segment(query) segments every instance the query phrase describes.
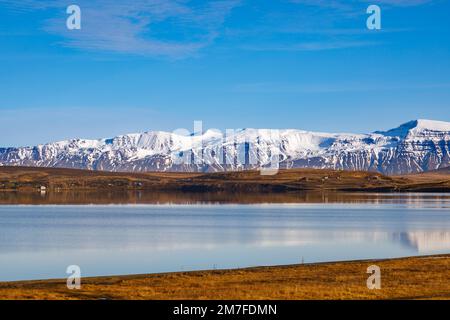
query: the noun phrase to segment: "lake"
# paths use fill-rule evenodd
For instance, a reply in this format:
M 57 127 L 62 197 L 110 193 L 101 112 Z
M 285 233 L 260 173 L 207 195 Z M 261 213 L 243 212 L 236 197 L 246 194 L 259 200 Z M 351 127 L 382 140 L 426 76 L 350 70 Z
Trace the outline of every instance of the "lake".
M 352 194 L 351 201 L 344 201 L 345 197 L 332 201 L 302 201 L 287 203 L 222 203 L 197 201 L 187 204 L 182 202 L 154 204 L 70 205 L 0 205 L 0 281 L 59 278 L 65 278 L 67 265 L 79 265 L 83 276 L 117 275 L 196 270 L 234 268 L 361 259 L 386 258 L 445 253 L 450 253 L 450 195 L 440 194 L 410 194 L 356 195 Z

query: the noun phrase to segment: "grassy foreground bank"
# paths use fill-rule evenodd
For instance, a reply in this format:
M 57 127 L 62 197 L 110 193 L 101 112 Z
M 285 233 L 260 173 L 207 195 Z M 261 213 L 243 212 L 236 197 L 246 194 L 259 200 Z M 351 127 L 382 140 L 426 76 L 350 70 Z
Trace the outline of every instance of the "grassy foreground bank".
M 82 289 L 71 291 L 67 289 L 65 280 L 54 280 L 11 282 L 0 283 L 0 299 L 170 299 L 212 299 L 216 300 L 239 299 L 277 299 L 284 300 L 313 299 L 450 299 L 450 255 L 438 255 L 440 256 L 417 257 L 387 260 L 342 262 L 242 269 L 237 270 L 188 272 L 165 274 L 101 277 L 82 279 Z M 366 272 L 368 267 L 375 264 L 381 268 L 382 290 L 369 290 L 365 284 L 369 275 Z

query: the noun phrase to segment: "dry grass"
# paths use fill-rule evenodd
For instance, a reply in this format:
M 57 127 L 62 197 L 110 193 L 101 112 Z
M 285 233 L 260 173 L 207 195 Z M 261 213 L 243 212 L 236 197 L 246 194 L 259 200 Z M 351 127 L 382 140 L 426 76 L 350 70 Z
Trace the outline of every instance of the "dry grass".
M 75 191 L 90 190 L 112 191 L 142 190 L 165 191 L 200 192 L 234 192 L 238 191 L 247 192 L 296 192 L 304 190 L 353 191 L 431 191 L 448 192 L 450 188 L 450 174 L 448 170 L 418 175 L 399 176 L 391 177 L 372 172 L 342 171 L 307 169 L 298 169 L 280 170 L 278 174 L 271 176 L 263 176 L 257 171 L 250 171 L 218 173 L 119 173 L 96 171 L 51 168 L 7 167 L 0 167 L 0 191 L 38 191 L 42 185 L 50 191 Z
M 450 299 L 450 255 L 436 256 L 376 261 L 364 261 L 258 268 L 221 271 L 211 271 L 148 275 L 87 278 L 82 280 L 82 290 L 71 291 L 66 288 L 65 280 L 37 281 L 0 283 L 0 299 L 143 299 L 158 300 L 167 299 L 171 300 L 186 299 L 190 300 L 205 299 L 223 300 L 234 299 L 249 299 L 253 300 L 266 299 L 294 300 L 315 299 Z M 382 290 L 368 290 L 366 286 L 367 274 L 367 267 L 374 264 L 378 265 L 382 271 Z

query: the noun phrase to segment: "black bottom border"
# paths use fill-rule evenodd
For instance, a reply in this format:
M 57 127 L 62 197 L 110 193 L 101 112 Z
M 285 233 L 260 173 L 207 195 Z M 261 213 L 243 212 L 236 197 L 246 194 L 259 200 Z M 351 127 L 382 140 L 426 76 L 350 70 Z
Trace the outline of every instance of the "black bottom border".
M 59 319 L 66 316 L 75 316 L 82 319 L 97 316 L 102 320 L 106 317 L 135 318 L 138 314 L 141 319 L 313 319 L 317 317 L 368 319 L 366 318 L 383 319 L 391 316 L 393 312 L 401 314 L 401 318 L 416 316 L 423 313 L 428 319 L 432 314 L 447 314 L 450 306 L 450 301 L 0 301 L 0 309 L 3 314 L 7 312 L 13 316 L 38 315 L 54 316 Z

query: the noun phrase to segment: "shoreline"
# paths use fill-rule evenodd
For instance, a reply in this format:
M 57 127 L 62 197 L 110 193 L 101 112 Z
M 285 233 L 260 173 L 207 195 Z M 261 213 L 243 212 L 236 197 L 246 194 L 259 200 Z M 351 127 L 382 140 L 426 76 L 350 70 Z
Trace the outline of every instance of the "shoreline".
M 357 172 L 311 169 L 298 169 L 280 170 L 278 174 L 273 176 L 262 176 L 256 171 L 217 173 L 121 173 L 66 169 L 19 167 L 0 167 L 0 204 L 74 204 L 179 203 L 185 204 L 212 203 L 222 204 L 229 203 L 313 203 L 341 202 L 345 203 L 364 202 L 371 203 L 385 197 L 420 194 L 431 196 L 438 194 L 445 196 L 450 195 L 450 169 L 433 172 L 401 176 L 385 176 L 371 172 Z
M 350 299 L 450 299 L 450 254 L 384 259 L 313 263 L 309 264 L 273 266 L 225 270 L 213 270 L 117 276 L 103 276 L 82 278 L 82 286 L 80 290 L 67 290 L 66 279 L 36 280 L 0 282 L 0 300 L 10 299 L 29 300 L 53 300 L 70 299 L 93 300 L 101 299 L 124 300 L 281 300 Z M 382 290 L 369 290 L 366 285 L 368 267 L 375 264 L 381 268 Z
M 210 192 L 245 193 L 272 193 L 285 194 L 309 191 L 344 192 L 450 192 L 450 167 L 431 172 L 398 176 L 387 176 L 376 172 L 356 171 L 346 171 L 319 169 L 281 169 L 274 175 L 262 175 L 257 171 L 248 171 L 205 173 L 150 172 L 146 173 L 126 173 L 55 168 L 11 167 L 0 167 L 0 193 L 17 192 L 53 193 L 58 192 L 113 192 L 122 193 L 131 191 L 146 192 L 170 192 L 193 193 L 201 194 Z
M 359 192 L 317 191 L 306 191 L 275 193 L 213 192 L 194 193 L 182 192 L 123 191 L 107 191 L 101 192 L 97 191 L 87 192 L 78 191 L 68 192 L 48 192 L 44 193 L 20 191 L 16 192 L 0 192 L 0 206 L 17 205 L 98 205 L 102 206 L 111 205 L 231 205 L 292 204 L 298 205 L 313 204 L 378 204 L 382 203 L 391 204 L 402 199 L 432 199 L 442 204 L 450 199 L 450 193 L 422 192 L 386 192 L 380 193 L 359 191 Z

